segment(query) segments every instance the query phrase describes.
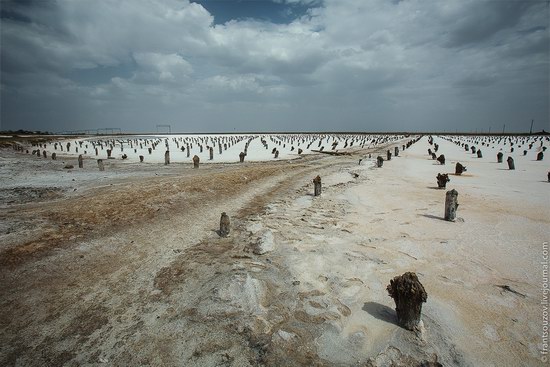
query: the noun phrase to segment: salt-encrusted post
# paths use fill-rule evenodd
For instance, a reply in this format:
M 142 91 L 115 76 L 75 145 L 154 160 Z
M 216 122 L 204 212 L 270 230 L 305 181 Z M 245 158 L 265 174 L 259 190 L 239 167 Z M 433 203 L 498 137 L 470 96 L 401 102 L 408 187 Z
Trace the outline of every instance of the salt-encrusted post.
M 321 183 L 321 179 L 319 175 L 313 179 L 314 187 L 314 196 L 319 196 L 321 193 L 321 189 L 322 187 Z
M 99 171 L 103 171 L 105 170 L 103 160 L 101 159 L 99 159 L 97 160 Z
M 165 165 L 169 165 L 170 163 L 170 152 L 168 149 L 165 153 L 164 157 L 165 163 Z
M 194 155 L 193 160 L 193 168 L 199 168 L 200 158 L 196 155 Z
M 498 163 L 502 163 L 503 161 L 503 154 L 502 152 L 498 152 L 497 155 L 497 161 Z
M 507 163 L 508 163 L 509 170 L 515 170 L 514 158 L 513 160 L 513 158 L 509 156 L 507 159 Z
M 411 272 L 407 272 L 400 276 L 397 276 L 390 280 L 390 284 L 386 287 L 390 297 L 394 299 L 396 306 L 397 321 L 400 326 L 408 330 L 415 330 L 421 319 L 422 303 L 427 302 L 427 294 L 423 286 L 419 281 L 415 273 Z
M 459 162 L 457 162 L 455 168 L 455 175 L 460 175 L 464 172 L 466 171 L 466 167 L 464 166 Z
M 241 163 L 245 162 L 244 161 L 244 159 L 246 155 L 244 152 L 241 152 L 239 155 L 240 164 Z
M 79 168 L 83 168 L 83 159 L 82 155 L 79 155 L 78 158 L 78 164 Z
M 457 191 L 453 189 L 454 190 L 447 191 L 446 195 L 445 206 L 445 214 L 444 219 L 448 221 L 454 221 L 456 218 L 456 213 L 458 205 L 459 205 L 457 200 L 458 198 L 458 193 Z
M 222 237 L 227 237 L 227 236 L 230 232 L 230 220 L 228 215 L 224 212 L 221 213 L 220 224 L 219 235 Z
M 377 158 L 377 167 L 380 168 L 383 166 L 383 157 L 379 156 Z

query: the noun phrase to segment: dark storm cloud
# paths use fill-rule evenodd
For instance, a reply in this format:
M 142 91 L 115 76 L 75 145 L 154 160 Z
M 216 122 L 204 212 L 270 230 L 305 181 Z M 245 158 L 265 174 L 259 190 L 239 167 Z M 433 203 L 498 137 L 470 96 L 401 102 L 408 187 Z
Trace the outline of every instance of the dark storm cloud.
M 499 32 L 506 29 L 512 28 L 517 25 L 519 21 L 529 8 L 538 4 L 534 1 L 500 1 L 479 1 L 471 2 L 455 13 L 449 21 L 456 22 L 455 25 L 450 27 L 448 46 L 453 47 L 457 47 L 479 43 L 488 39 Z
M 548 6 L 541 2 L 460 0 L 436 1 L 407 0 L 403 1 L 278 0 L 272 2 L 190 2 L 186 0 L 154 0 L 42 1 L 2 2 L 1 42 L 1 122 L 4 129 L 77 130 L 109 126 L 138 131 L 152 130 L 157 123 L 171 123 L 173 130 L 199 131 L 268 130 L 420 130 L 439 129 L 442 123 L 453 129 L 472 130 L 490 121 L 506 120 L 509 127 L 520 129 L 525 119 L 548 125 Z

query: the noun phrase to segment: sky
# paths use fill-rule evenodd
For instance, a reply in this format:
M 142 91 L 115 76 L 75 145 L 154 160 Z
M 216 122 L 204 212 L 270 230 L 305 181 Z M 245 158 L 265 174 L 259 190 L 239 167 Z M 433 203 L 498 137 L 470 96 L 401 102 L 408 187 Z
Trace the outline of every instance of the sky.
M 502 132 L 528 132 L 533 119 L 535 131 L 549 130 L 550 62 L 550 6 L 548 1 L 507 0 L 165 0 L 0 0 L 0 130 L 36 130 L 56 132 L 118 128 L 126 132 L 156 132 L 158 125 L 170 125 L 173 132 L 355 131 L 360 132 L 425 131 Z

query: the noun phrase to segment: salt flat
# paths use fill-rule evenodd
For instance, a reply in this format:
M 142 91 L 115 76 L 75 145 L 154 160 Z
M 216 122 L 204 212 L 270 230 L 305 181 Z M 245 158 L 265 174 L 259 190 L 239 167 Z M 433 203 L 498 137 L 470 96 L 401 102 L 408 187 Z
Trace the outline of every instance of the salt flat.
M 94 154 L 85 160 L 83 169 L 62 169 L 66 163 L 75 163 L 77 152 L 62 155 L 55 161 L 4 149 L 1 155 L 2 206 L 0 244 L 1 365 L 185 365 L 190 366 L 245 365 L 408 366 L 436 359 L 444 365 L 476 366 L 511 365 L 541 365 L 543 243 L 549 241 L 548 157 L 536 162 L 537 154 L 550 145 L 546 137 L 516 138 L 513 153 L 508 139 L 493 143 L 487 137 L 433 136 L 447 162 L 442 166 L 428 155 L 428 135 L 403 151 L 402 146 L 418 136 L 396 136 L 362 145 L 358 136 L 354 147 L 343 148 L 346 138 L 324 136 L 326 151 L 339 139 L 338 151 L 352 154 L 335 157 L 310 151 L 318 141 L 299 155 L 283 145 L 277 160 L 270 152 L 276 143 L 265 137 L 269 147 L 265 150 L 259 134 L 250 144 L 245 163 L 235 164 L 247 138 L 234 145 L 230 159 L 192 169 L 189 158 L 171 155 L 171 165 L 163 165 L 165 148 L 141 165 L 134 152 L 125 160 L 109 160 L 105 172 L 98 171 Z M 429 296 L 423 310 L 424 333 L 409 332 L 396 324 L 394 305 L 385 288 L 390 279 L 407 271 L 416 271 Z M 459 191 L 458 221 L 443 221 L 445 192 L 451 188 Z M 216 234 L 222 210 L 232 218 L 232 232 L 227 239 Z M 400 154 L 376 169 L 375 157 L 399 146 Z M 259 238 L 267 238 L 272 238 L 272 250 L 259 256 L 254 252 Z M 322 196 L 314 197 L 312 179 L 318 174 L 323 180 Z M 436 174 L 450 173 L 446 191 L 437 189 Z M 463 148 L 465 142 L 482 150 L 482 159 Z M 456 161 L 468 167 L 461 176 L 453 175 Z M 513 156 L 516 170 L 507 170 L 506 157 Z M 496 163 L 497 152 L 504 152 L 504 163 Z M 209 160 L 204 148 L 201 162 Z

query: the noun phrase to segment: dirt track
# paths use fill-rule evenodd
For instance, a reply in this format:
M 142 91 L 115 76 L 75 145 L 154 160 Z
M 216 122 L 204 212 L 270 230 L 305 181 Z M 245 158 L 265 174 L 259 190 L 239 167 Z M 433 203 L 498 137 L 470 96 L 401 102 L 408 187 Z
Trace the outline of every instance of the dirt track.
M 250 315 L 233 307 L 217 306 L 211 292 L 218 286 L 223 288 L 235 275 L 235 258 L 253 262 L 243 249 L 255 240 L 241 228 L 245 219 L 263 212 L 275 195 L 292 195 L 296 190 L 308 185 L 314 175 L 337 163 L 335 158 L 322 156 L 287 162 L 234 165 L 212 165 L 169 175 L 131 178 L 98 187 L 93 182 L 79 189 L 79 193 L 47 200 L 12 205 L 3 219 L 22 229 L 36 225 L 27 237 L 21 229 L 21 242 L 4 247 L 0 253 L 3 345 L 0 360 L 1 365 L 82 365 L 108 361 L 114 365 L 175 365 L 184 360 L 184 364 L 209 365 L 218 363 L 217 358 L 240 365 L 255 365 L 264 359 L 278 360 L 276 351 L 268 359 L 254 325 L 248 325 Z M 231 216 L 233 231 L 228 239 L 220 239 L 215 232 L 221 211 L 226 211 Z M 264 302 L 270 302 L 284 290 L 268 289 Z M 300 358 L 308 358 L 308 353 L 299 353 Z M 319 358 L 312 352 L 310 362 Z M 244 277 L 244 288 L 250 286 Z M 262 268 L 264 263 L 251 265 Z M 275 274 L 278 279 L 285 275 Z

